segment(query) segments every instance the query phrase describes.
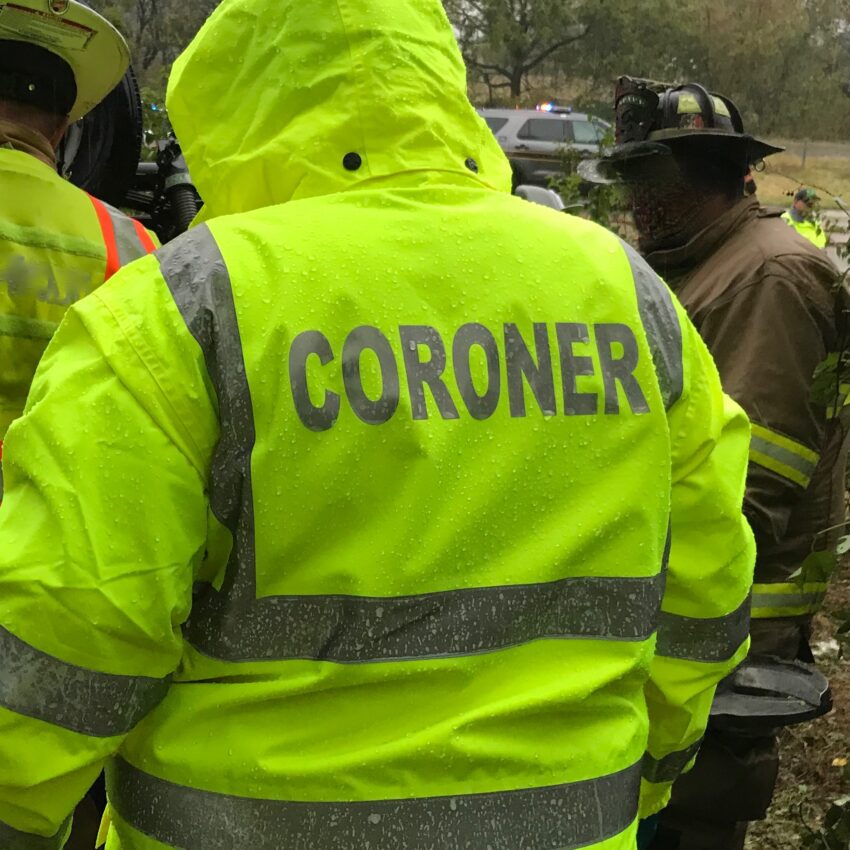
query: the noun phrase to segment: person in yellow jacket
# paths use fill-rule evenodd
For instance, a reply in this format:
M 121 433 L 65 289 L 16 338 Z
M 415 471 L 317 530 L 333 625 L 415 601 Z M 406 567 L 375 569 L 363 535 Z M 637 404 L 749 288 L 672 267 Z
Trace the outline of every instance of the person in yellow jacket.
M 154 238 L 138 223 L 72 185 L 57 173 L 56 150 L 68 126 L 96 106 L 118 83 L 129 66 L 129 51 L 121 34 L 101 16 L 75 0 L 16 0 L 15 4 L 0 5 L 0 457 L 4 435 L 11 421 L 21 414 L 37 363 L 68 306 L 95 289 L 124 263 L 155 249 Z
M 803 187 L 795 193 L 793 205 L 780 217 L 802 236 L 819 248 L 825 248 L 828 243 L 828 237 L 817 220 L 816 211 L 816 205 L 820 200 L 814 189 Z
M 206 204 L 206 222 L 126 270 L 70 310 L 43 359 L 23 416 L 8 431 L 7 500 L 0 512 L 0 847 L 61 847 L 72 806 L 105 763 L 110 804 L 104 828 L 108 850 L 186 850 L 579 848 L 633 850 L 638 819 L 658 811 L 699 747 L 716 684 L 746 656 L 754 545 L 741 511 L 749 438 L 748 419 L 723 393 L 711 359 L 680 305 L 638 255 L 601 227 L 513 198 L 507 160 L 467 99 L 463 64 L 440 0 L 224 0 L 177 63 L 169 85 L 168 109 Z

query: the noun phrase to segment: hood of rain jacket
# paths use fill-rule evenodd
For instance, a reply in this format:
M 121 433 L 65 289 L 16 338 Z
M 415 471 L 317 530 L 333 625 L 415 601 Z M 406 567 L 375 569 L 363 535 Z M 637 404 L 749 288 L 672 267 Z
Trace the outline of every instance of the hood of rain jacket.
M 244 0 L 222 4 L 173 67 L 167 98 L 169 114 L 206 207 L 200 218 L 243 212 L 292 200 L 344 191 L 361 183 L 408 172 L 435 170 L 473 176 L 494 189 L 510 192 L 510 166 L 492 134 L 467 99 L 464 66 L 441 6 L 433 3 L 399 3 L 394 0 L 321 0 L 317 2 L 268 4 L 258 22 L 259 4 Z

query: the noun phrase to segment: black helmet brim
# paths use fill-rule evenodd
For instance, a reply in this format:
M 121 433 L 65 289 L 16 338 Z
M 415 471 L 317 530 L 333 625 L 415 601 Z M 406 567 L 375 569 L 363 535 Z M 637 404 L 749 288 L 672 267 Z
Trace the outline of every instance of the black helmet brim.
M 613 184 L 627 180 L 630 172 L 648 162 L 650 157 L 657 157 L 691 149 L 725 154 L 750 166 L 769 156 L 782 152 L 785 148 L 762 141 L 750 135 L 711 130 L 673 129 L 653 132 L 650 141 L 632 142 L 616 147 L 605 157 L 583 161 L 578 168 L 579 175 L 588 182 L 599 184 Z

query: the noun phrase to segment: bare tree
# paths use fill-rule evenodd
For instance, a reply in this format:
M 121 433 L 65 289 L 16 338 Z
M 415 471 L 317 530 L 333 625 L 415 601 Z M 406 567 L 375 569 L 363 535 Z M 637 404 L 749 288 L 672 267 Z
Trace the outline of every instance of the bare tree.
M 526 76 L 570 44 L 584 37 L 589 27 L 580 21 L 581 5 L 570 0 L 444 0 L 446 11 L 453 24 L 468 67 L 487 86 L 491 96 L 499 89 L 508 89 L 512 98 L 520 97 Z
M 87 0 L 92 7 L 104 14 L 117 25 L 130 43 L 134 67 L 143 79 L 150 69 L 169 66 L 214 9 L 219 0 L 197 0 L 189 5 L 182 0 Z

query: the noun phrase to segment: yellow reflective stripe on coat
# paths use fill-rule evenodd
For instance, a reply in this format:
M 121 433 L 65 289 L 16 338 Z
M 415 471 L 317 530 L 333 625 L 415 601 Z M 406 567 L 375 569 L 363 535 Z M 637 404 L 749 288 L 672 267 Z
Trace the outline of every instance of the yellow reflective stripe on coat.
M 12 315 L 0 315 L 0 336 L 5 336 L 28 339 L 50 340 L 58 326 L 58 322 Z
M 816 613 L 820 609 L 827 590 L 827 582 L 808 582 L 803 584 L 791 583 L 774 583 L 754 584 L 752 599 L 752 618 L 763 618 L 804 616 Z
M 805 488 L 809 485 L 820 458 L 819 454 L 800 443 L 778 432 L 752 422 L 752 436 L 750 448 L 750 460 Z

